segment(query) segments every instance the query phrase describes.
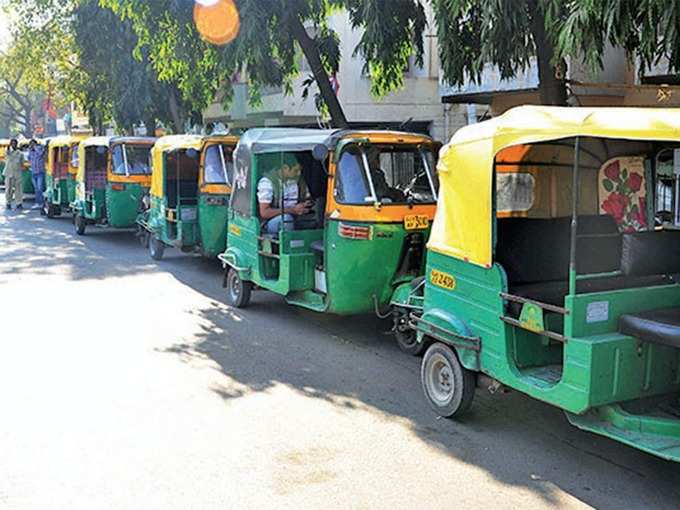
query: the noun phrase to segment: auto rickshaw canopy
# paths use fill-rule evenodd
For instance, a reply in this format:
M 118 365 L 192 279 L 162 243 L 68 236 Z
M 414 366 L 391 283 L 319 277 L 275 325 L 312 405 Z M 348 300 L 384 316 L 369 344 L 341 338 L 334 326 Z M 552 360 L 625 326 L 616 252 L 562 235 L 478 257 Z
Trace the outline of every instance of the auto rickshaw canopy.
M 198 152 L 203 148 L 203 137 L 199 135 L 167 135 L 157 139 L 151 150 L 152 156 L 152 169 L 151 188 L 150 192 L 152 196 L 163 197 L 163 158 L 166 153 L 174 151 L 192 149 Z
M 512 109 L 497 118 L 464 127 L 455 133 L 450 142 L 442 148 L 437 168 L 440 181 L 439 200 L 428 248 L 434 251 L 489 268 L 492 262 L 494 185 L 495 173 L 518 171 L 518 164 L 530 154 L 532 163 L 538 154 L 533 172 L 539 172 L 554 162 L 565 167 L 573 162 L 573 145 L 561 143 L 561 150 L 546 151 L 533 144 L 583 137 L 605 140 L 626 140 L 643 142 L 658 141 L 680 141 L 680 109 L 632 108 L 597 108 L 524 106 Z M 581 185 L 581 190 L 588 191 L 588 186 Z

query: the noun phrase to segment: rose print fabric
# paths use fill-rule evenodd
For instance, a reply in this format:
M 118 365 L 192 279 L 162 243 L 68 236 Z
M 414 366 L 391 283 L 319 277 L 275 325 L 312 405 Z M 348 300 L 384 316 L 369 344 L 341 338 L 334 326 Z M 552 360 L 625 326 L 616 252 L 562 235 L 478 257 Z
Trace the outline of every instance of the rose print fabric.
M 598 178 L 599 186 L 599 192 L 600 212 L 613 216 L 621 232 L 633 232 L 645 230 L 647 225 L 646 212 L 646 192 L 644 166 L 644 157 L 618 157 L 608 161 L 601 167 Z

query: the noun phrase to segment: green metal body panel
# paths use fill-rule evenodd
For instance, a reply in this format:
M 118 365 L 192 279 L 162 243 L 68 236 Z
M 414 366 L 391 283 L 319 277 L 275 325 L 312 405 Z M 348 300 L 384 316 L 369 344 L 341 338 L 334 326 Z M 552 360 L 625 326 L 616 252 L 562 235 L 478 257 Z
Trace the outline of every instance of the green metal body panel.
M 104 223 L 110 227 L 124 229 L 135 227 L 139 213 L 139 205 L 143 196 L 146 192 L 147 188 L 137 183 L 116 183 L 116 186 L 124 186 L 122 190 L 112 189 L 112 184 L 108 183 L 105 189 L 95 189 L 91 195 L 91 199 L 75 201 L 74 208 L 88 220 L 94 223 Z
M 199 194 L 198 215 L 198 220 L 200 243 L 204 255 L 211 257 L 215 257 L 219 254 L 225 251 L 227 243 L 227 222 L 229 195 L 226 194 L 222 195 L 203 193 Z
M 5 180 L 4 175 L 5 162 L 1 160 L 0 165 L 0 184 L 4 184 Z
M 234 213 L 231 220 L 225 257 L 233 267 L 242 268 L 241 278 L 251 281 L 261 287 L 284 296 L 289 303 L 315 310 L 342 315 L 356 314 L 375 311 L 377 305 L 381 309 L 390 304 L 396 287 L 422 274 L 424 261 L 417 270 L 400 275 L 398 271 L 407 232 L 401 224 L 381 224 L 361 222 L 342 222 L 347 225 L 370 227 L 371 239 L 350 239 L 341 237 L 338 233 L 339 220 L 326 220 L 326 229 L 310 230 L 299 230 L 282 233 L 278 254 L 273 247 L 277 244 L 265 238 L 258 241 L 259 221 L 256 217 L 246 218 Z M 315 292 L 315 270 L 322 267 L 325 275 L 326 293 Z M 311 243 L 324 240 L 325 251 L 323 255 L 311 249 Z M 422 230 L 422 235 L 426 237 L 428 232 Z
M 549 342 L 546 337 L 505 323 L 499 318 L 505 314 L 505 304 L 499 293 L 508 291 L 504 270 L 497 264 L 487 269 L 430 251 L 427 257 L 427 278 L 422 318 L 440 328 L 438 339 L 452 345 L 466 368 L 483 372 L 504 384 L 576 415 L 589 414 L 590 418 L 578 418 L 579 426 L 623 441 L 621 430 L 612 427 L 612 423 L 597 422 L 593 416 L 606 420 L 619 414 L 612 410 L 617 403 L 666 395 L 680 391 L 680 350 L 653 343 L 643 342 L 617 332 L 618 318 L 623 313 L 680 306 L 680 285 L 671 285 L 567 296 L 564 303 L 568 313 L 564 318 L 556 313 L 544 313 L 547 329 L 564 334 L 567 343 Z M 455 288 L 445 288 L 432 282 L 432 270 L 454 276 Z M 478 352 L 461 346 L 460 336 L 479 338 L 482 349 Z M 662 430 L 654 425 L 654 416 L 650 414 L 636 416 L 637 423 L 644 423 L 653 434 Z M 433 330 L 424 325 L 418 325 L 419 337 L 430 334 Z M 677 417 L 671 428 L 676 442 L 680 437 Z M 606 314 L 592 314 L 592 310 L 607 310 Z
M 34 194 L 35 191 L 32 180 L 32 174 L 30 169 L 22 169 L 22 188 L 24 193 L 30 194 Z
M 69 207 L 71 203 L 69 200 L 68 181 L 64 179 L 55 180 L 52 175 L 46 174 L 46 184 L 45 199 L 52 204 L 63 207 Z
M 197 214 L 197 206 L 180 206 L 175 209 L 176 213 L 177 221 L 171 221 L 166 218 L 167 205 L 166 204 L 167 200 L 152 196 L 151 201 L 151 206 L 148 212 L 148 219 L 144 220 L 147 228 L 153 232 L 163 243 L 184 250 L 189 250 L 199 245 L 199 238 Z
M 73 204 L 76 200 L 76 189 L 77 185 L 76 180 L 74 175 L 70 174 L 66 182 L 67 192 L 67 199 L 69 204 Z

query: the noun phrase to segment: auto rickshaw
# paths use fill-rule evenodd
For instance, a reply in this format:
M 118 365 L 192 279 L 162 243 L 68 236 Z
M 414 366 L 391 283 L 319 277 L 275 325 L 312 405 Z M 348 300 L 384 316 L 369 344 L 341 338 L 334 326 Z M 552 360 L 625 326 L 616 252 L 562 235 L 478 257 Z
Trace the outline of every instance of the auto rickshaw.
M 494 389 L 507 386 L 564 410 L 569 421 L 578 428 L 600 434 L 668 460 L 680 462 L 680 231 L 676 226 L 655 228 L 657 154 L 673 148 L 680 158 L 680 121 L 676 111 L 663 109 L 524 107 L 513 109 L 498 118 L 460 129 L 442 150 L 438 168 L 441 185 L 437 211 L 428 245 L 425 281 L 399 291 L 419 341 L 429 346 L 421 363 L 421 383 L 428 402 L 441 417 L 458 417 L 471 406 L 476 383 Z
M 225 284 L 229 304 L 238 307 L 247 306 L 254 286 L 283 295 L 288 303 L 320 312 L 355 314 L 374 311 L 381 315 L 398 284 L 411 280 L 423 272 L 425 242 L 435 210 L 436 182 L 434 172 L 433 142 L 428 136 L 388 131 L 354 131 L 270 128 L 249 130 L 243 135 L 235 152 L 234 189 L 230 205 L 227 250 L 219 257 L 225 268 Z M 266 182 L 280 190 L 297 186 L 297 199 L 307 203 L 309 211 L 296 217 L 282 216 L 277 231 L 272 233 L 261 215 L 261 192 Z M 270 205 L 274 208 L 286 208 L 284 191 Z M 293 175 L 297 180 L 283 182 L 286 175 Z
M 69 210 L 75 199 L 76 185 L 75 181 L 78 168 L 78 144 L 84 138 L 79 136 L 62 135 L 50 138 L 47 142 L 47 163 L 45 183 L 46 187 L 44 198 L 43 212 L 49 218 L 53 218 Z
M 232 154 L 239 137 L 228 135 L 219 135 L 204 137 L 196 135 L 176 135 L 159 138 L 153 149 L 153 171 L 149 209 L 138 218 L 143 244 L 147 244 L 152 258 L 158 261 L 163 257 L 165 246 L 176 247 L 185 252 L 198 252 L 207 257 L 214 257 L 225 251 L 227 234 L 227 214 L 233 169 Z
M 151 183 L 150 156 L 151 149 L 156 139 L 148 137 L 91 137 L 82 141 L 79 146 L 76 198 L 72 205 L 75 229 L 78 235 L 84 235 L 88 224 L 123 229 L 135 227 L 137 217 L 142 207 L 142 199 L 148 191 Z

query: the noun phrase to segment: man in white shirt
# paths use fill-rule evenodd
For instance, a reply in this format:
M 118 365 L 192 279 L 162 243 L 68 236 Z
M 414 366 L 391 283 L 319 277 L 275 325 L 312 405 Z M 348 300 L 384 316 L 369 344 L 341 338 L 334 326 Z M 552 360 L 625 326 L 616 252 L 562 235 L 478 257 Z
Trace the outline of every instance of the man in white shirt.
M 301 176 L 301 165 L 293 158 L 289 158 L 281 167 L 268 173 L 259 180 L 257 190 L 260 219 L 264 222 L 263 228 L 266 233 L 274 235 L 280 231 L 283 223 L 283 230 L 293 230 L 295 216 L 300 216 L 308 213 L 312 203 L 308 199 L 309 194 L 305 183 Z

